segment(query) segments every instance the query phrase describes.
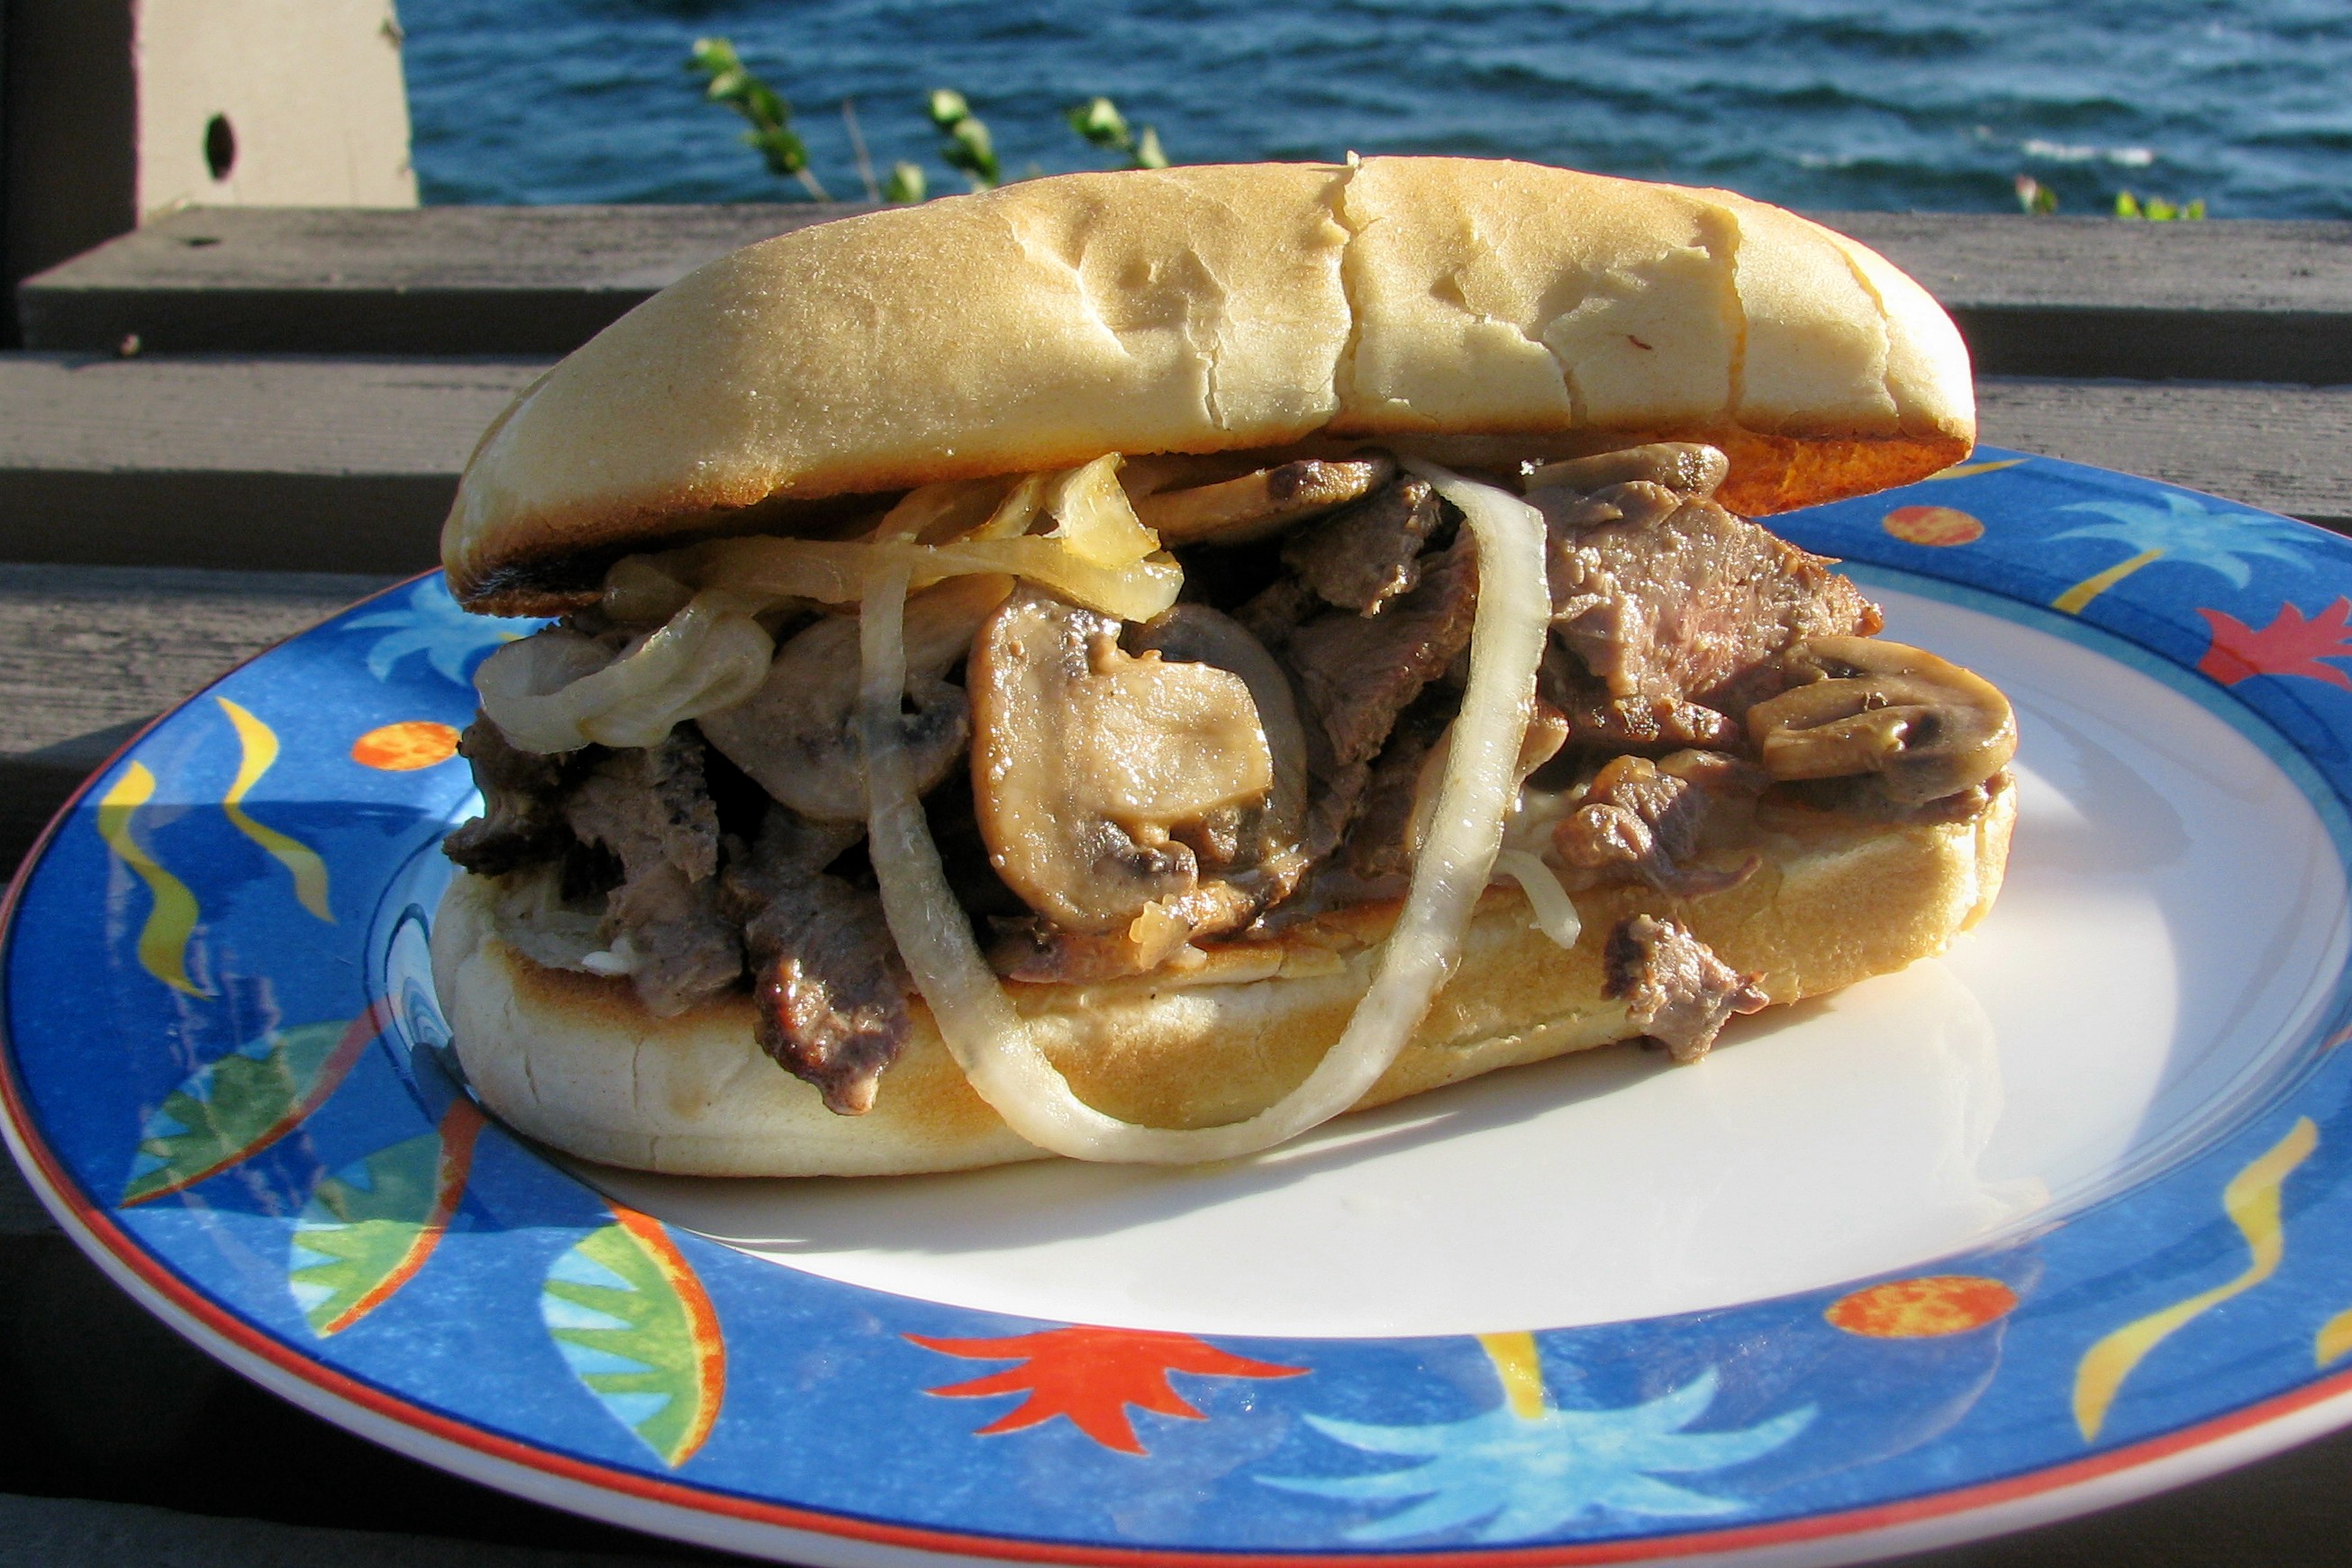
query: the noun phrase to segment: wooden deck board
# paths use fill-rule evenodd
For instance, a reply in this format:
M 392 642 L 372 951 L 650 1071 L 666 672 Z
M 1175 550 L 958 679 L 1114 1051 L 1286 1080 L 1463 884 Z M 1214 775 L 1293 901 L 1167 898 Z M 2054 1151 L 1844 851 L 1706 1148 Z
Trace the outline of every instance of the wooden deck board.
M 437 561 L 437 533 L 464 462 L 482 429 L 545 361 L 221 356 L 114 358 L 21 353 L 0 355 L 0 560 L 391 573 L 426 570 Z M 1986 441 L 2148 475 L 2319 522 L 2352 527 L 2352 389 L 2245 384 L 2143 383 L 1987 378 L 1979 385 Z
M 713 207 L 441 207 L 406 211 L 198 209 L 172 215 L 26 281 L 19 298 L 26 347 L 107 351 L 135 332 L 150 352 L 221 350 L 432 354 L 564 352 L 663 284 L 737 245 L 864 208 L 803 204 Z M 1818 216 L 1882 249 L 1952 309 L 1986 373 L 2352 382 L 2352 223 L 2238 220 L 2152 225 L 2089 218 L 1831 213 Z

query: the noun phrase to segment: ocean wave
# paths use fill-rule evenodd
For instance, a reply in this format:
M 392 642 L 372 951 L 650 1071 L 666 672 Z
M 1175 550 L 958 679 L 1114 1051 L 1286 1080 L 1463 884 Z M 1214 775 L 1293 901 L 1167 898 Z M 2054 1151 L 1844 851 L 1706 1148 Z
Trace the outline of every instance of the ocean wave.
M 2143 168 L 2154 164 L 2158 156 L 2154 150 L 2143 146 L 2105 147 L 2063 143 L 2030 138 L 2019 144 L 2027 157 L 2067 163 L 2107 162 L 2120 167 Z
M 1011 171 L 1102 166 L 1060 120 L 1066 105 L 1107 92 L 1185 162 L 1378 151 L 1448 151 L 1534 157 L 1629 174 L 1732 183 L 1771 200 L 1824 206 L 2013 208 L 2009 181 L 2022 168 L 2061 191 L 2066 212 L 2104 210 L 2119 185 L 2150 180 L 2231 216 L 2352 215 L 2340 86 L 2352 78 L 2352 9 L 2338 0 L 2281 0 L 2219 12 L 2210 0 L 2085 0 L 2057 13 L 2023 0 L 1160 0 L 1150 7 L 1104 6 L 1095 0 L 402 0 L 416 163 L 429 200 L 503 202 L 783 199 L 793 193 L 740 145 L 733 117 L 702 100 L 681 61 L 695 35 L 723 32 L 793 104 L 819 174 L 836 192 L 856 188 L 837 105 L 854 96 L 875 159 L 919 161 L 940 191 L 959 188 L 919 109 L 924 91 L 950 85 L 971 96 Z

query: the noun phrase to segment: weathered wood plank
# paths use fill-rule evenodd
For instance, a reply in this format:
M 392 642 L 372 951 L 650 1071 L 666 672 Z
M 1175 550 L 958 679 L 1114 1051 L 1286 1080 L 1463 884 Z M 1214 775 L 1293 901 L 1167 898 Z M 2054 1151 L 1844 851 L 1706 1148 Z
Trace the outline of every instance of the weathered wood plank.
M 437 561 L 437 533 L 464 462 L 482 430 L 544 361 L 110 358 L 0 354 L 0 559 L 393 572 L 425 570 Z
M 446 1538 L 313 1527 L 247 1519 L 226 1519 L 117 1502 L 0 1495 L 0 1568 L 123 1568 L 131 1563 L 170 1564 L 172 1568 L 313 1568 L 327 1563 L 344 1568 L 654 1568 L 709 1557 L 684 1547 L 658 1557 L 542 1550 Z
M 2087 463 L 2176 483 L 2340 529 L 2352 529 L 2352 387 L 2325 388 L 1982 378 L 1978 384 L 1980 438 L 1990 444 Z
M 1954 313 L 1981 374 L 2240 380 L 2322 384 L 2352 381 L 2352 223 L 2233 220 L 2155 224 L 2088 218 L 1842 213 L 1820 214 L 1825 222 L 1871 245 L 1904 267 Z
M 647 296 L 705 262 L 759 239 L 867 208 L 846 204 L 682 206 L 532 207 L 430 207 L 403 213 L 353 209 L 199 209 L 177 214 L 100 246 L 20 285 L 18 305 L 26 348 L 111 351 L 133 334 L 149 352 L 232 350 L 419 354 L 562 354 Z
M 416 212 L 198 210 L 178 214 L 26 280 L 18 298 L 28 348 L 109 350 L 134 332 L 150 350 L 244 350 L 413 353 L 551 353 L 567 350 L 654 289 L 733 246 L 862 208 L 810 204 L 730 207 L 426 208 Z M 1821 214 L 1822 219 L 1877 246 L 1915 274 L 1955 313 L 1984 373 L 2252 379 L 2322 383 L 2352 381 L 2352 223 L 2245 221 L 2160 224 L 1989 214 Z
M 478 434 L 545 361 L 218 357 L 130 359 L 0 353 L 0 559 L 387 572 L 427 570 L 437 559 L 437 529 Z M 1985 440 L 2160 477 L 2315 521 L 2352 528 L 2352 390 L 2250 384 L 2140 383 L 1986 378 L 1979 384 Z

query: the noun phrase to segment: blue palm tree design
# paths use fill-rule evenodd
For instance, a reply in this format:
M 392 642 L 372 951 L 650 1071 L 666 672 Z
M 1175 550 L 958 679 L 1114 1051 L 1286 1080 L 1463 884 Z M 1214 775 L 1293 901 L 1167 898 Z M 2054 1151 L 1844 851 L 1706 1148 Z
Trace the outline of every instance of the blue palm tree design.
M 2258 556 L 2302 566 L 2306 560 L 2307 541 L 2304 526 L 2241 510 L 2210 510 L 2186 495 L 2168 492 L 2163 497 L 2166 509 L 2125 501 L 2093 501 L 2072 504 L 2060 510 L 2100 513 L 2113 520 L 2069 528 L 2050 536 L 2052 542 L 2072 538 L 2107 538 L 2128 545 L 2138 553 L 2073 586 L 2052 601 L 2054 609 L 2078 614 L 2095 597 L 2133 572 L 2161 558 L 2212 570 L 2241 589 L 2249 582 L 2252 570 L 2243 557 Z
M 371 647 L 366 661 L 369 672 L 380 681 L 386 680 L 403 659 L 422 652 L 436 673 L 458 685 L 467 685 L 471 666 L 485 652 L 526 634 L 537 622 L 485 617 L 461 610 L 437 577 L 425 580 L 406 597 L 404 608 L 390 609 L 358 617 L 346 623 L 351 630 L 385 630 Z
M 1535 1537 L 1593 1509 L 1667 1517 L 1721 1515 L 1747 1507 L 1745 1500 L 1701 1492 L 1657 1479 L 1658 1475 L 1710 1471 L 1744 1462 L 1780 1448 L 1805 1428 L 1816 1414 L 1811 1405 L 1738 1430 L 1693 1433 L 1684 1430 L 1713 1403 L 1717 1383 L 1714 1370 L 1650 1402 L 1616 1409 L 1564 1409 L 1517 1396 L 1508 1366 L 1496 1357 L 1508 1396 L 1502 1406 L 1464 1421 L 1405 1427 L 1370 1425 L 1308 1416 L 1309 1424 L 1327 1436 L 1360 1451 L 1421 1458 L 1423 1463 L 1397 1470 L 1334 1478 L 1259 1478 L 1265 1485 L 1298 1493 L 1359 1501 L 1413 1501 L 1411 1506 L 1348 1531 L 1351 1541 L 1389 1542 L 1448 1530 L 1484 1518 L 1475 1539 L 1491 1542 Z

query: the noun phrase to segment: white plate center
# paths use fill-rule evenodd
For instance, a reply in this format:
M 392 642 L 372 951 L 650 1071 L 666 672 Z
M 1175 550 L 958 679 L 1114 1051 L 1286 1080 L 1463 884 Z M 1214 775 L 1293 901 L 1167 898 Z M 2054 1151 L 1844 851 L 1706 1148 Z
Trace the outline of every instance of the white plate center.
M 2300 790 L 2262 750 L 2199 704 L 2138 671 L 2056 636 L 1925 597 L 1879 589 L 1895 635 L 1976 667 L 2008 691 L 2020 712 L 2021 815 L 2005 893 L 1991 916 L 1945 956 L 1824 1000 L 1738 1023 L 1710 1060 L 1682 1069 L 1627 1046 L 1502 1073 L 1347 1121 L 1243 1166 L 1174 1171 L 1052 1162 L 940 1177 L 723 1183 L 596 1174 L 599 1182 L 660 1217 L 803 1270 L 908 1296 L 1045 1319 L 1226 1334 L 1371 1336 L 1563 1326 L 1717 1307 L 1911 1266 L 2082 1202 L 2167 1165 L 2222 1125 L 2306 1044 L 2347 950 L 2346 882 L 2326 827 Z

